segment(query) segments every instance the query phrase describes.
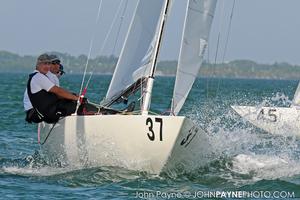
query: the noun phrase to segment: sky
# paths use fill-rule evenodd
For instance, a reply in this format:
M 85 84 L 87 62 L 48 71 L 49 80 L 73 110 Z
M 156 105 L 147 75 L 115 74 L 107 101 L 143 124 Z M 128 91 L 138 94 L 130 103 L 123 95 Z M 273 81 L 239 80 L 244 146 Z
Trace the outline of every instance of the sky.
M 124 17 L 121 17 L 127 0 L 103 0 L 98 23 L 96 21 L 100 0 L 0 0 L 0 49 L 23 55 L 37 55 L 44 52 L 55 51 L 77 56 L 81 54 L 88 55 L 91 40 L 93 40 L 91 56 L 119 54 L 136 4 L 137 0 L 129 0 Z M 300 64 L 300 0 L 236 0 L 226 53 L 223 61 L 240 59 L 249 59 L 261 63 L 271 64 L 275 62 L 287 62 L 293 64 Z M 217 51 L 219 63 L 223 59 L 226 38 L 229 28 L 229 21 L 233 0 L 218 0 L 216 12 L 210 37 L 208 59 L 214 60 Z M 168 22 L 161 54 L 161 60 L 177 60 L 181 37 L 181 28 L 184 17 L 184 0 L 173 0 L 172 10 L 168 18 Z M 107 34 L 118 9 L 120 11 L 104 46 L 103 45 Z M 219 51 L 216 50 L 218 34 L 220 37 Z M 116 36 L 120 27 L 120 35 Z

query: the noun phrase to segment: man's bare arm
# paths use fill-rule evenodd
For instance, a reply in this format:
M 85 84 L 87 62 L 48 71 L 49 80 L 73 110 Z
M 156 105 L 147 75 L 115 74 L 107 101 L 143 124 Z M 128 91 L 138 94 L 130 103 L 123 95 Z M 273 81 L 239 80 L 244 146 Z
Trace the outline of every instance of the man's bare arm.
M 55 86 L 54 86 L 48 91 L 53 93 L 60 97 L 71 100 L 75 100 L 77 101 L 79 97 L 75 95 L 74 95 L 66 90 L 63 89 L 59 87 Z

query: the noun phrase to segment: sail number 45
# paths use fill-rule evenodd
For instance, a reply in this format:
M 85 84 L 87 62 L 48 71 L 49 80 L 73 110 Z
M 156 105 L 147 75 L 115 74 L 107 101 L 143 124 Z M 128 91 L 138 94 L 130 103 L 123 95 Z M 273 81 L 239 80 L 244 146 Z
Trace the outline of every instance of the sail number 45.
M 151 118 L 147 118 L 146 123 L 147 127 L 148 125 L 148 130 L 149 132 L 147 134 L 148 138 L 152 141 L 156 140 L 155 139 L 155 133 L 153 129 L 153 122 Z M 163 141 L 163 131 L 162 133 L 163 127 L 163 122 L 162 118 L 155 118 L 155 122 L 159 123 L 159 140 L 162 141 Z
M 276 114 L 277 110 L 273 108 L 266 110 L 263 107 L 258 114 L 257 116 L 257 120 L 262 120 L 272 122 L 277 122 L 277 118 L 278 118 Z M 267 112 L 265 111 L 267 110 Z

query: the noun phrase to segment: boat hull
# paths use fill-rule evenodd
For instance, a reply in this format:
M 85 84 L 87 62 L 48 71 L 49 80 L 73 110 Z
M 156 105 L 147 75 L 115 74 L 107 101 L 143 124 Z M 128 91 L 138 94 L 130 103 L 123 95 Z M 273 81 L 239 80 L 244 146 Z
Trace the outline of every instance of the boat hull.
M 53 125 L 44 123 L 40 123 L 40 131 L 41 143 L 45 143 L 41 147 L 43 155 L 56 162 L 61 162 L 66 165 L 81 166 L 113 166 L 122 167 L 134 170 L 146 171 L 150 173 L 158 174 L 164 171 L 181 168 L 188 171 L 205 164 L 210 160 L 208 154 L 210 147 L 208 135 L 191 121 L 185 117 L 175 116 L 139 115 L 94 115 L 92 116 L 68 116 L 58 122 L 50 132 Z
M 272 134 L 292 136 L 296 136 L 300 137 L 300 122 L 299 124 L 300 116 L 300 109 L 296 107 L 264 107 L 242 106 L 231 106 L 239 115 L 257 127 L 262 129 Z

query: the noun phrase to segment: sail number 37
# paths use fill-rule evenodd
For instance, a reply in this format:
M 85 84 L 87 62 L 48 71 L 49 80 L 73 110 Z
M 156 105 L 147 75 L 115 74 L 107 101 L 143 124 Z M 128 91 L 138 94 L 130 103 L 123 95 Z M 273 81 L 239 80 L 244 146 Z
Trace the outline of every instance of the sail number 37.
M 147 135 L 150 140 L 153 141 L 155 140 L 155 135 L 156 135 L 153 129 L 153 122 L 151 118 L 147 118 L 146 123 L 147 127 L 148 125 L 148 130 Z M 158 123 L 159 123 L 159 140 L 162 141 L 163 141 L 163 131 L 162 133 L 163 127 L 163 122 L 162 118 L 155 118 L 155 122 Z

